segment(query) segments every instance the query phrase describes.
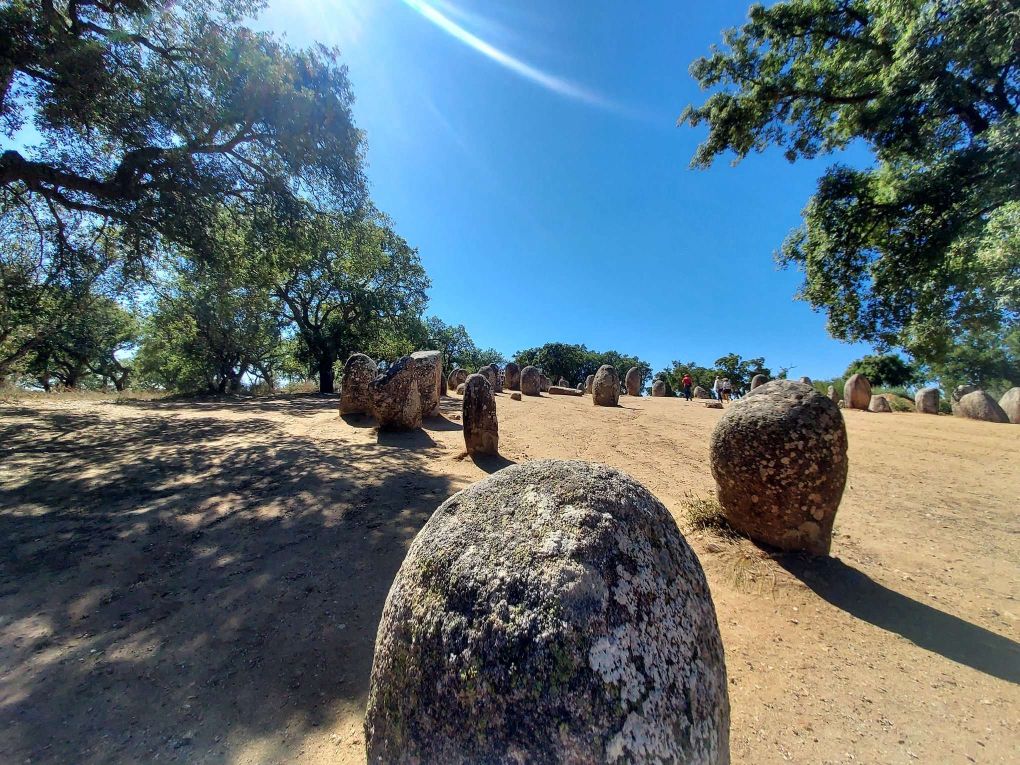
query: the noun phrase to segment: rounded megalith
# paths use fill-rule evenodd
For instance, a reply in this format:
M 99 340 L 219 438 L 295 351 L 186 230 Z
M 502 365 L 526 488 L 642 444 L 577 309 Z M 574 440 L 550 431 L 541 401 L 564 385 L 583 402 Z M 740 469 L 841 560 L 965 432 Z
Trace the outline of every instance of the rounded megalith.
M 881 395 L 873 395 L 869 403 L 868 411 L 875 413 L 891 413 L 892 409 L 887 399 Z
M 803 383 L 786 380 L 772 380 L 733 404 L 718 421 L 710 441 L 711 467 L 718 489 L 718 497 L 728 523 L 753 539 L 781 549 L 806 551 L 817 556 L 829 553 L 833 521 L 842 496 L 847 474 L 847 436 L 842 414 L 830 399 Z
M 699 385 L 695 387 L 692 394 L 694 398 L 701 399 L 711 399 L 712 396 L 710 392 Z
M 596 406 L 618 406 L 620 394 L 620 383 L 618 374 L 614 366 L 608 365 L 602 365 L 595 374 L 592 388 L 593 396 L 593 401 Z
M 979 390 L 978 386 L 967 384 L 956 386 L 950 395 L 950 404 L 953 415 L 958 415 L 958 406 L 963 397 Z
M 540 375 L 541 388 L 542 392 L 548 392 L 551 386 L 552 388 L 551 382 L 547 376 L 543 374 Z
M 514 401 L 522 401 L 522 395 L 520 391 L 515 391 L 510 393 L 510 399 Z
M 370 385 L 373 413 L 381 430 L 413 430 L 421 427 L 423 416 L 423 404 L 417 362 L 413 357 L 405 356 L 388 367 L 386 371 L 376 377 Z
M 841 400 L 841 397 L 837 391 L 834 385 L 829 385 L 827 389 L 827 397 L 834 402 L 838 404 Z
M 570 387 L 569 382 L 564 378 L 562 377 L 558 379 L 557 386 L 559 387 Z
M 521 371 L 519 366 L 512 362 L 505 367 L 504 376 L 504 387 L 511 391 L 520 391 L 520 377 Z
M 1010 422 L 1014 424 L 1020 424 L 1020 387 L 1013 387 L 1006 392 L 999 401 L 999 405 L 1006 414 Z
M 939 415 L 940 391 L 937 387 L 927 387 L 919 390 L 915 393 L 915 405 L 916 411 L 920 413 Z
M 643 382 L 643 376 L 641 370 L 636 367 L 632 367 L 626 373 L 624 381 L 627 395 L 632 396 L 640 396 Z
M 585 380 L 584 386 L 585 388 L 584 392 L 589 395 L 592 393 L 592 389 L 594 381 L 594 375 L 588 375 Z
M 495 366 L 491 365 L 485 365 L 478 370 L 477 374 L 483 375 L 488 381 L 494 392 L 498 382 L 498 372 Z
M 652 383 L 651 393 L 652 397 L 665 397 L 667 394 L 667 387 L 665 381 L 658 379 Z
M 498 453 L 498 425 L 495 400 L 492 388 L 487 378 L 479 374 L 470 375 L 465 384 L 465 390 L 462 406 L 462 421 L 467 454 L 493 455 Z
M 844 383 L 844 394 L 845 408 L 852 409 L 867 410 L 870 403 L 872 394 L 871 390 L 871 386 L 867 378 L 860 374 L 854 374 Z
M 525 395 L 534 396 L 539 396 L 541 392 L 541 374 L 537 367 L 528 365 L 521 370 L 520 387 L 521 392 Z
M 1010 423 L 1009 418 L 1004 410 L 993 397 L 983 390 L 976 390 L 963 396 L 953 409 L 954 415 L 970 419 L 999 423 Z
M 415 539 L 390 589 L 377 634 L 365 724 L 368 762 L 437 763 L 597 763 L 624 762 L 729 763 L 729 706 L 723 648 L 709 588 L 701 565 L 666 508 L 637 481 L 610 467 L 575 461 L 537 460 L 507 467 L 454 495 L 439 507 Z
M 465 382 L 469 373 L 465 369 L 457 367 L 453 370 L 448 377 L 448 387 L 453 390 L 457 389 L 459 385 Z
M 463 395 L 465 392 L 466 387 L 466 383 L 460 383 L 457 387 L 456 391 L 458 395 Z
M 372 402 L 370 390 L 370 386 L 377 373 L 377 367 L 374 361 L 365 354 L 355 353 L 348 358 L 343 367 L 339 408 L 340 414 L 367 414 L 372 412 Z
M 752 377 L 750 384 L 750 391 L 768 382 L 768 377 L 762 374 L 757 374 Z
M 434 416 L 438 414 L 441 395 L 442 365 L 442 354 L 438 351 L 418 351 L 411 354 L 411 358 L 416 362 L 416 375 L 419 381 L 422 404 L 422 409 L 424 416 Z

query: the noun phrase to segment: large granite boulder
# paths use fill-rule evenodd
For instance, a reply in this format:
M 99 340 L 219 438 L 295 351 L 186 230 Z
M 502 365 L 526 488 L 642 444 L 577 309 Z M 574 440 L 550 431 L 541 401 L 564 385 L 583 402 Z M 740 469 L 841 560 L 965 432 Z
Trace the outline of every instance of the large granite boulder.
M 593 401 L 596 406 L 618 406 L 621 388 L 618 373 L 614 367 L 608 364 L 601 366 L 595 374 L 592 388 L 593 394 Z
M 585 393 L 590 395 L 592 393 L 592 389 L 594 381 L 594 375 L 588 375 L 585 380 L 584 387 L 585 385 Z
M 434 416 L 439 414 L 439 405 L 441 398 L 442 362 L 442 354 L 438 351 L 418 351 L 411 354 L 411 358 L 416 362 L 416 375 L 419 381 L 422 404 L 422 409 L 424 416 Z
M 465 385 L 465 390 L 462 406 L 462 419 L 466 450 L 470 455 L 494 455 L 498 453 L 499 437 L 495 398 L 490 384 L 487 378 L 480 374 L 469 375 Z
M 1020 424 L 1020 387 L 1013 387 L 1006 392 L 999 401 L 999 405 L 1006 414 L 1010 422 L 1014 424 Z
M 504 373 L 504 387 L 511 391 L 520 391 L 520 382 L 521 368 L 516 364 L 510 361 L 505 368 Z
M 729 524 L 753 539 L 785 550 L 802 550 L 815 555 L 828 555 L 833 523 L 845 485 L 847 473 L 847 436 L 842 414 L 830 399 L 803 383 L 786 380 L 774 380 L 751 391 L 746 397 L 734 403 L 719 420 L 710 440 L 711 469 L 717 483 L 719 500 Z
M 693 398 L 700 399 L 712 399 L 713 397 L 709 391 L 700 386 L 696 386 L 692 392 Z
M 885 396 L 881 395 L 873 395 L 869 403 L 868 411 L 875 413 L 891 413 L 892 409 L 889 402 Z
M 729 705 L 723 649 L 709 588 L 700 564 L 665 507 L 639 483 L 612 468 L 583 462 L 537 460 L 503 469 L 451 497 L 434 514 L 415 539 L 391 587 L 378 628 L 365 725 L 367 760 L 372 763 L 622 763 L 631 762 L 729 764 Z
M 583 395 L 581 391 L 573 388 L 560 386 L 550 386 L 548 393 L 551 395 L 579 396 Z
M 865 376 L 858 374 L 854 374 L 844 383 L 844 399 L 846 408 L 851 409 L 867 410 L 871 400 L 872 392 L 870 383 Z
M 344 364 L 341 388 L 339 410 L 340 414 L 370 414 L 372 410 L 372 402 L 370 390 L 370 386 L 377 373 L 377 367 L 375 362 L 365 354 L 355 353 L 350 356 Z
M 940 396 L 941 396 L 939 388 L 935 387 L 927 387 L 919 390 L 915 393 L 915 405 L 916 411 L 920 413 L 938 415 L 939 413 Z
M 520 387 L 521 392 L 525 395 L 534 396 L 539 396 L 542 390 L 541 373 L 537 367 L 528 365 L 521 370 Z
M 977 390 L 966 394 L 962 397 L 953 409 L 954 415 L 970 419 L 999 423 L 1010 423 L 1008 415 L 993 397 L 983 390 Z
M 456 390 L 460 384 L 465 383 L 469 373 L 465 369 L 457 367 L 453 370 L 448 377 L 448 385 L 449 389 Z
M 641 371 L 636 367 L 632 367 L 626 373 L 624 382 L 628 396 L 640 396 L 642 387 L 643 377 Z
M 762 374 L 757 374 L 752 377 L 750 384 L 750 391 L 768 382 L 768 377 Z
M 658 379 L 652 383 L 651 393 L 652 397 L 666 397 L 667 393 L 667 387 L 665 381 Z
M 964 416 L 959 414 L 958 409 L 959 403 L 963 397 L 969 394 L 980 390 L 977 386 L 968 384 L 956 386 L 950 395 L 950 404 L 952 413 L 955 415 Z
M 422 385 L 416 359 L 406 355 L 388 367 L 386 371 L 376 377 L 370 385 L 373 413 L 381 430 L 413 430 L 421 427 L 424 412 L 421 391 Z

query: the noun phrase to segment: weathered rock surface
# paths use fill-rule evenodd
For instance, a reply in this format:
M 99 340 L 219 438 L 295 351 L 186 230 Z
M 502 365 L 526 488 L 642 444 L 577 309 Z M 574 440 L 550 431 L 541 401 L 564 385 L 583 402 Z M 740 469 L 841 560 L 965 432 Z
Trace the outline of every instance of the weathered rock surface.
M 723 409 L 724 407 L 721 401 L 712 400 L 704 403 L 704 408 L 715 409 Z
M 852 409 L 867 410 L 871 400 L 872 393 L 870 384 L 866 377 L 860 374 L 854 374 L 844 383 L 844 399 L 846 408 Z
M 515 391 L 510 393 L 510 399 L 514 401 L 522 401 L 522 395 L 520 391 Z
M 494 393 L 495 392 L 498 384 L 499 374 L 497 368 L 493 365 L 487 365 L 480 368 L 477 373 L 483 375 L 488 381 Z
M 642 375 L 640 370 L 636 367 L 632 367 L 626 373 L 624 382 L 628 396 L 640 396 L 642 385 Z
M 465 383 L 469 373 L 465 369 L 457 367 L 453 370 L 448 377 L 448 387 L 451 389 L 456 390 L 460 384 Z
M 970 419 L 999 423 L 1010 423 L 1008 415 L 993 397 L 983 390 L 977 390 L 972 392 L 965 394 L 953 408 L 954 415 Z
M 511 391 L 520 391 L 520 379 L 521 371 L 519 366 L 512 362 L 507 364 L 504 371 L 504 387 Z
M 663 380 L 659 379 L 653 382 L 651 392 L 652 397 L 665 397 L 667 393 L 667 388 L 666 384 Z
M 372 412 L 372 402 L 370 390 L 370 386 L 377 373 L 377 367 L 375 362 L 365 354 L 355 353 L 350 356 L 344 364 L 339 407 L 340 414 L 367 414 Z
M 881 395 L 873 395 L 869 403 L 868 411 L 875 413 L 891 413 L 892 409 L 887 399 Z
M 582 392 L 570 387 L 556 386 L 550 386 L 548 393 L 551 395 L 583 396 Z
M 466 387 L 466 383 L 460 383 L 457 387 L 456 391 L 459 395 L 463 395 L 465 392 Z
M 951 406 L 958 403 L 966 395 L 979 390 L 978 386 L 966 384 L 955 387 L 951 395 Z
M 937 387 L 927 387 L 919 390 L 915 393 L 915 405 L 916 411 L 920 413 L 939 415 L 940 391 Z
M 592 392 L 592 388 L 594 381 L 594 375 L 587 375 L 585 382 L 585 393 L 590 395 Z
M 499 438 L 496 405 L 493 391 L 487 377 L 478 374 L 467 377 L 462 405 L 462 419 L 466 450 L 471 455 L 493 455 L 498 453 Z
M 423 417 L 422 386 L 417 360 L 410 356 L 405 356 L 393 364 L 383 373 L 377 376 L 370 385 L 372 404 L 372 411 L 380 428 L 386 430 L 413 430 L 421 427 Z
M 695 386 L 695 387 L 692 393 L 693 397 L 699 399 L 711 399 L 712 397 L 711 393 L 707 390 L 700 386 Z
M 542 374 L 540 377 L 541 383 L 541 388 L 542 392 L 548 392 L 549 388 L 551 387 L 551 383 L 549 379 L 546 375 Z
M 800 382 L 807 385 L 812 385 L 812 382 L 809 376 L 801 376 L 799 379 Z
M 439 414 L 439 405 L 441 397 L 442 357 L 440 351 L 418 351 L 411 354 L 411 358 L 416 362 L 416 375 L 419 381 L 422 404 L 422 409 L 424 416 L 434 416 Z
M 602 365 L 595 374 L 592 388 L 594 405 L 599 406 L 618 406 L 620 391 L 620 383 L 618 373 L 612 365 Z
M 803 550 L 815 555 L 827 555 L 830 549 L 832 527 L 848 474 L 847 437 L 842 414 L 830 399 L 802 383 L 785 380 L 772 380 L 733 404 L 719 421 L 711 437 L 711 469 L 717 483 L 719 501 L 730 524 L 753 539 L 786 550 Z
M 1003 410 L 1012 424 L 1020 424 L 1020 387 L 1013 387 L 1006 392 L 999 401 L 999 405 Z
M 524 395 L 535 396 L 540 395 L 542 388 L 542 376 L 537 367 L 528 365 L 521 370 L 520 387 L 521 391 Z
M 750 391 L 768 382 L 768 378 L 764 375 L 761 374 L 757 374 L 752 377 L 750 385 Z
M 827 395 L 829 399 L 838 404 L 842 400 L 834 385 L 829 385 L 827 389 Z
M 561 377 L 557 382 L 557 386 L 562 387 L 570 387 L 569 383 L 565 378 Z
M 396 577 L 385 604 L 377 636 L 365 726 L 368 762 L 396 763 L 564 763 L 655 762 L 729 764 L 729 708 L 723 650 L 709 589 L 699 562 L 664 506 L 634 479 L 608 467 L 580 462 L 538 460 L 505 468 L 448 499 L 417 535 Z

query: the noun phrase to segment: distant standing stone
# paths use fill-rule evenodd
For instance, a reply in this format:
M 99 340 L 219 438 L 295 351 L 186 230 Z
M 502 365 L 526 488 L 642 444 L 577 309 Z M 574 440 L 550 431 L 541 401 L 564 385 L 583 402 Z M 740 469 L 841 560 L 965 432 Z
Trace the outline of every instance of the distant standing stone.
M 1007 414 L 991 395 L 982 390 L 976 390 L 963 396 L 954 409 L 954 415 L 970 419 L 999 423 L 1009 423 L 1010 419 Z
M 541 392 L 541 374 L 537 367 L 528 365 L 522 369 L 520 383 L 521 392 L 525 395 L 534 396 L 539 396 Z
M 456 390 L 459 386 L 466 381 L 468 374 L 467 370 L 458 367 L 451 372 L 448 378 L 448 387 L 451 389 Z
M 979 390 L 978 386 L 966 384 L 955 387 L 950 396 L 950 404 L 953 415 L 959 415 L 958 408 L 960 402 L 964 396 Z
M 618 406 L 620 391 L 620 381 L 615 367 L 603 364 L 595 374 L 592 388 L 594 405 L 599 406 Z
M 522 395 L 520 391 L 515 391 L 510 394 L 510 399 L 514 401 L 522 401 Z
M 456 391 L 459 395 L 463 395 L 465 393 L 466 387 L 466 383 L 460 383 L 457 387 Z
M 423 416 L 421 389 L 417 362 L 413 357 L 405 356 L 394 363 L 383 373 L 377 376 L 370 385 L 373 413 L 381 430 L 413 430 L 421 427 Z
M 665 397 L 667 392 L 666 383 L 661 379 L 657 379 L 652 383 L 651 393 L 652 397 Z
M 827 395 L 829 399 L 838 404 L 840 402 L 841 398 L 834 385 L 829 385 L 827 389 Z
M 1006 414 L 1010 422 L 1014 424 L 1020 424 L 1020 387 L 1013 387 L 1006 392 L 999 401 L 1000 406 Z
M 557 383 L 558 387 L 570 387 L 568 382 L 565 378 L 561 377 Z
M 366 414 L 372 412 L 372 403 L 370 386 L 377 373 L 377 368 L 375 362 L 365 354 L 355 353 L 348 358 L 344 365 L 339 410 L 341 414 Z
M 579 396 L 583 395 L 581 391 L 573 388 L 560 386 L 550 386 L 548 393 L 551 395 Z
M 487 365 L 480 368 L 477 373 L 483 375 L 489 382 L 491 388 L 495 393 L 498 382 L 498 370 L 492 365 Z
M 411 358 L 416 362 L 416 375 L 419 379 L 423 416 L 436 416 L 439 412 L 439 403 L 441 398 L 442 358 L 440 351 L 418 351 L 411 354 Z
M 542 392 L 548 392 L 551 386 L 551 382 L 546 375 L 542 374 L 540 377 L 541 383 L 541 388 Z
M 462 420 L 466 448 L 468 453 L 474 455 L 493 455 L 498 453 L 498 425 L 495 399 L 489 380 L 484 375 L 476 374 L 468 377 L 465 386 L 465 391 L 462 406 Z
M 873 395 L 869 403 L 868 411 L 875 413 L 891 413 L 892 409 L 888 401 L 884 396 L 878 395 Z
M 852 409 L 866 410 L 870 404 L 872 393 L 870 384 L 866 377 L 860 374 L 854 374 L 844 383 L 844 399 L 846 407 Z
M 585 382 L 585 393 L 590 395 L 592 393 L 592 389 L 594 381 L 594 375 L 587 375 Z
M 803 550 L 815 555 L 829 554 L 832 526 L 844 490 L 847 473 L 847 436 L 842 414 L 831 400 L 803 383 L 774 379 L 733 404 L 720 419 L 710 439 L 711 469 L 717 483 L 719 500 L 729 523 L 753 539 L 786 550 Z
M 507 389 L 511 391 L 520 391 L 520 379 L 521 371 L 519 366 L 512 362 L 507 364 L 504 374 L 504 384 Z
M 917 391 L 915 395 L 915 405 L 916 411 L 920 413 L 937 415 L 939 414 L 940 390 L 936 387 L 926 387 Z
M 628 396 L 640 396 L 642 385 L 642 372 L 636 367 L 632 367 L 627 372 L 625 376 L 625 385 Z
M 753 376 L 750 385 L 750 389 L 752 390 L 768 382 L 768 378 L 762 374 L 757 374 Z
M 700 564 L 665 507 L 637 481 L 613 469 L 585 462 L 538 460 L 505 468 L 451 497 L 433 515 L 415 539 L 393 583 L 378 628 L 365 723 L 367 761 L 373 763 L 702 763 L 709 765 L 729 763 L 729 703 L 723 648 L 708 584 Z
M 712 395 L 707 390 L 700 386 L 695 386 L 692 394 L 694 398 L 701 399 L 711 399 Z

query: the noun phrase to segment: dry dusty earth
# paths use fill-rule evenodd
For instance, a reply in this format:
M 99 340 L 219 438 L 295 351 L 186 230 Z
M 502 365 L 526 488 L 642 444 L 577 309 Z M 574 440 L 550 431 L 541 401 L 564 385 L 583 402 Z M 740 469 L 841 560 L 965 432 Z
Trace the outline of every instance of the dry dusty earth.
M 333 398 L 312 396 L 230 401 L 128 402 L 32 398 L 0 406 L 0 763 L 245 763 L 365 761 L 361 725 L 376 626 L 389 585 L 414 534 L 445 497 L 505 464 L 541 457 L 581 458 L 616 465 L 642 481 L 666 504 L 686 531 L 685 501 L 712 495 L 707 438 L 720 413 L 675 399 L 623 399 L 619 409 L 594 408 L 589 397 L 511 400 L 503 395 L 498 406 L 504 460 L 478 465 L 463 457 L 457 398 L 443 400 L 445 415 L 416 434 L 378 435 L 367 421 L 338 419 Z M 830 560 L 812 563 L 796 558 L 772 559 L 751 546 L 700 533 L 687 534 L 708 573 L 725 644 L 732 706 L 732 755 L 738 763 L 1020 763 L 1020 428 L 920 415 L 847 412 L 851 466 Z

